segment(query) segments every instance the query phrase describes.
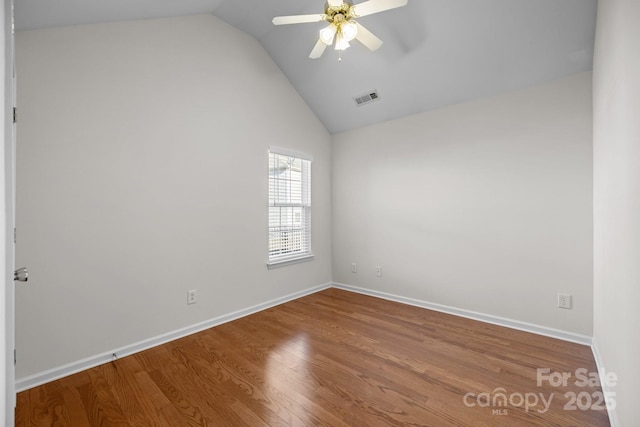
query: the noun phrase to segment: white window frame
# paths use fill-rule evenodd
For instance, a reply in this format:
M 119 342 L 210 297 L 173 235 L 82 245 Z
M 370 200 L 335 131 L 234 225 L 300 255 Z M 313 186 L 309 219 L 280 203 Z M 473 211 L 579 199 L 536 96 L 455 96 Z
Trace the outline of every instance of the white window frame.
M 268 163 L 269 167 L 268 176 L 268 204 L 267 215 L 268 225 L 267 229 L 268 241 L 267 266 L 270 268 L 313 259 L 311 233 L 311 178 L 312 156 L 283 148 L 271 146 L 268 153 Z M 291 160 L 300 160 L 302 166 L 300 171 L 301 189 L 301 200 L 290 200 L 292 197 L 280 197 L 278 192 L 282 187 L 283 181 L 279 181 L 279 185 L 275 185 L 276 176 L 272 168 L 272 155 Z M 279 244 L 277 240 L 282 238 L 283 232 L 288 236 L 293 234 L 300 243 L 300 250 L 295 250 L 296 243 L 289 243 L 290 246 Z M 287 211 L 289 217 L 288 226 L 283 226 L 283 213 Z M 291 221 L 298 217 L 302 222 L 299 227 L 295 227 Z M 277 220 L 275 220 L 274 212 L 277 212 Z M 283 252 L 276 253 L 279 249 Z M 289 183 L 288 192 L 291 188 Z

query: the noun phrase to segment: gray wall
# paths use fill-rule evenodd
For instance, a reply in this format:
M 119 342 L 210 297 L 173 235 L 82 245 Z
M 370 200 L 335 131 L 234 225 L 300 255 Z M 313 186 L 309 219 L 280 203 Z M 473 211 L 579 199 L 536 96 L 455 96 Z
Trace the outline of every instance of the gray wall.
M 334 136 L 332 154 L 333 182 L 333 279 L 337 282 L 590 336 L 592 332 L 592 137 L 591 73 L 583 73 L 540 86 L 388 122 Z M 558 292 L 573 294 L 574 309 L 557 309 Z M 383 277 L 375 277 L 375 266 L 382 266 Z M 359 272 L 352 274 L 350 265 L 355 262 Z
M 618 383 L 609 389 L 616 394 L 617 409 L 614 416 L 623 427 L 637 426 L 640 418 L 640 407 L 638 403 L 638 386 L 640 382 L 640 311 L 637 306 L 640 301 L 640 48 L 640 2 L 633 0 L 599 0 L 595 59 L 594 64 L 594 297 L 594 345 L 600 357 L 601 368 L 618 375 Z
M 330 136 L 256 40 L 210 15 L 178 18 L 84 26 L 18 33 L 17 39 L 20 123 L 18 137 L 18 264 L 30 266 L 31 280 L 17 291 L 17 378 L 38 373 L 308 288 L 330 282 Z M 271 144 L 313 155 L 313 261 L 267 271 L 267 150 Z M 186 306 L 186 291 L 197 288 L 199 303 Z

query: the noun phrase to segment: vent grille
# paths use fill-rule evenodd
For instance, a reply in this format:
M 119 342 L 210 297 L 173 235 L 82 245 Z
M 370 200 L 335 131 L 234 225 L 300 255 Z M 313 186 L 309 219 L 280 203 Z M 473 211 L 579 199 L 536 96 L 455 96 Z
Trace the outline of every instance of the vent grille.
M 356 97 L 352 98 L 358 107 L 359 106 L 367 104 L 380 99 L 379 92 L 378 94 L 377 90 L 373 90 L 363 95 Z

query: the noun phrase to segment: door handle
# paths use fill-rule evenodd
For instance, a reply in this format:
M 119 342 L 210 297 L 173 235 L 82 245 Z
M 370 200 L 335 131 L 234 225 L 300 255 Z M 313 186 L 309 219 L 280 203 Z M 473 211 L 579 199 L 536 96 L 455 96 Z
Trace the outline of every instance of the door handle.
M 14 275 L 14 281 L 27 282 L 28 280 L 28 271 L 26 267 L 25 267 L 15 270 Z

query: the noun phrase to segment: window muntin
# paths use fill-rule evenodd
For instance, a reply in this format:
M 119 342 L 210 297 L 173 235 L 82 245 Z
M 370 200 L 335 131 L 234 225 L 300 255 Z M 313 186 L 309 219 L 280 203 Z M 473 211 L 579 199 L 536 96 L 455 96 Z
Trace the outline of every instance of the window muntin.
M 311 256 L 311 160 L 287 153 L 283 153 L 272 150 L 269 154 L 269 209 L 268 218 L 269 240 L 269 252 L 268 256 L 269 264 L 273 264 L 305 258 Z

